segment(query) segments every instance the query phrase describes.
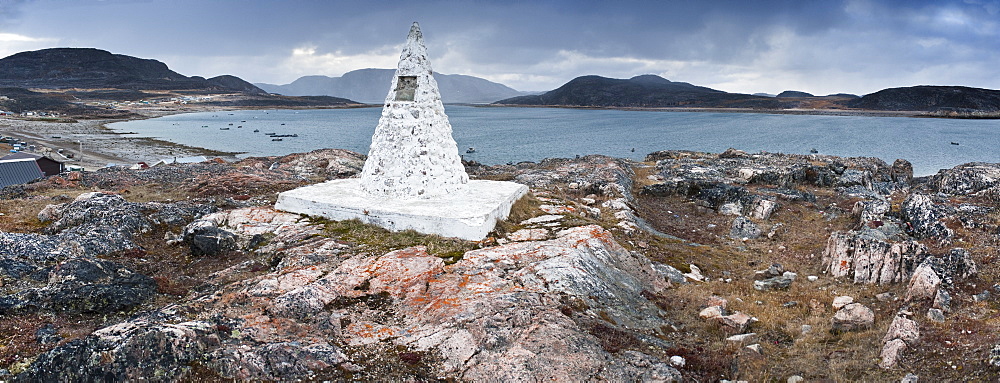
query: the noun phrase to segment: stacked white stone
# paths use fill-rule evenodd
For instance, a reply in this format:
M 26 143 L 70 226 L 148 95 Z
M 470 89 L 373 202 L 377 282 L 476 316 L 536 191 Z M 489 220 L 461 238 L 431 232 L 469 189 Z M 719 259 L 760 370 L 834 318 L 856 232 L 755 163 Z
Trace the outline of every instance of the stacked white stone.
M 463 189 L 469 180 L 462 164 L 452 132 L 427 55 L 419 25 L 415 22 L 411 28 L 386 100 L 381 118 L 373 136 L 369 154 L 361 175 L 360 185 L 364 191 L 376 197 L 409 199 L 416 198 L 431 198 L 455 193 Z
M 470 180 L 463 167 L 427 56 L 419 27 L 415 22 L 412 27 L 378 125 L 360 178 L 333 180 L 280 193 L 275 205 L 278 210 L 329 218 L 335 220 L 356 219 L 395 231 L 411 229 L 420 232 L 480 241 L 494 228 L 497 221 L 506 218 L 513 204 L 529 190 L 526 186 L 506 181 Z

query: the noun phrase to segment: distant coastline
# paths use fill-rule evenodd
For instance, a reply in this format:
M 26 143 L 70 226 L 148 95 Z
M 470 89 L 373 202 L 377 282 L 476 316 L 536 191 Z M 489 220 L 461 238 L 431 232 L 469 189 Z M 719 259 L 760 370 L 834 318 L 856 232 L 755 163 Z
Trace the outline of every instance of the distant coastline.
M 945 118 L 959 118 L 961 117 L 934 116 L 922 111 L 888 111 L 866 110 L 820 109 L 764 109 L 742 108 L 708 108 L 668 107 L 616 107 L 594 106 L 550 105 L 481 104 L 469 106 L 484 107 L 548 108 L 579 109 L 608 110 L 635 111 L 670 112 L 730 113 L 780 114 L 799 115 L 857 116 L 876 117 L 922 117 Z

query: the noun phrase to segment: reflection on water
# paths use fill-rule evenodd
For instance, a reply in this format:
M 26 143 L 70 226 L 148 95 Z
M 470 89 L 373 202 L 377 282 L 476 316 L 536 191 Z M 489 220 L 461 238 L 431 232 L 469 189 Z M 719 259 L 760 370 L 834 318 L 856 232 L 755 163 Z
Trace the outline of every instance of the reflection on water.
M 997 148 L 1000 120 L 961 120 L 941 119 L 684 112 L 653 112 L 540 108 L 506 108 L 446 106 L 459 149 L 476 147 L 475 153 L 464 154 L 465 158 L 489 164 L 540 160 L 544 158 L 599 154 L 640 160 L 650 152 L 668 149 L 720 152 L 732 147 L 750 152 L 762 151 L 807 154 L 813 149 L 822 154 L 878 157 L 890 163 L 898 157 L 912 161 L 916 175 L 925 175 L 966 162 L 1000 162 L 1000 152 Z M 245 152 L 245 156 L 280 155 L 323 148 L 341 148 L 366 153 L 382 108 L 359 109 L 237 111 L 194 113 L 110 124 L 111 128 L 188 145 L 224 151 Z M 297 136 L 275 141 L 265 133 Z

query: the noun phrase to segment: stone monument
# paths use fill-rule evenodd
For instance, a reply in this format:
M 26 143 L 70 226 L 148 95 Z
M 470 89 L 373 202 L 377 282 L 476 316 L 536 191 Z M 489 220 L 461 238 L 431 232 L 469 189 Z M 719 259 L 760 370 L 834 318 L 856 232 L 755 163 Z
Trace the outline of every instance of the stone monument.
M 340 220 L 357 218 L 364 222 L 381 226 L 394 231 L 413 229 L 420 232 L 470 240 L 481 240 L 494 228 L 497 221 L 506 218 L 513 203 L 527 192 L 527 187 L 513 182 L 470 180 L 463 167 L 428 59 L 419 25 L 415 22 L 411 28 L 372 140 L 370 150 L 360 178 L 330 181 L 280 193 L 275 206 L 279 210 Z

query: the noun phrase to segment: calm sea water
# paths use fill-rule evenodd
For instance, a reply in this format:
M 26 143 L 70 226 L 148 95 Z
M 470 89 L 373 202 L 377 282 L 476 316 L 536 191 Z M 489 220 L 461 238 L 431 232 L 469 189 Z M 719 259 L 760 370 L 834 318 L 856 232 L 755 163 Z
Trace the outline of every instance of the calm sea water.
M 914 118 L 682 112 L 654 112 L 541 108 L 504 108 L 445 106 L 460 152 L 474 146 L 477 152 L 463 155 L 468 159 L 493 164 L 592 154 L 602 154 L 640 160 L 650 152 L 669 149 L 721 152 L 730 147 L 752 152 L 761 151 L 806 154 L 814 148 L 822 154 L 878 157 L 890 163 L 898 157 L 912 161 L 916 175 L 926 175 L 967 162 L 1000 162 L 1000 120 L 961 120 Z M 111 128 L 121 132 L 134 132 L 143 137 L 154 137 L 191 146 L 242 153 L 246 156 L 281 155 L 323 148 L 342 148 L 366 154 L 382 108 L 359 109 L 235 111 L 194 113 L 110 124 Z M 263 133 L 298 134 L 277 143 Z

